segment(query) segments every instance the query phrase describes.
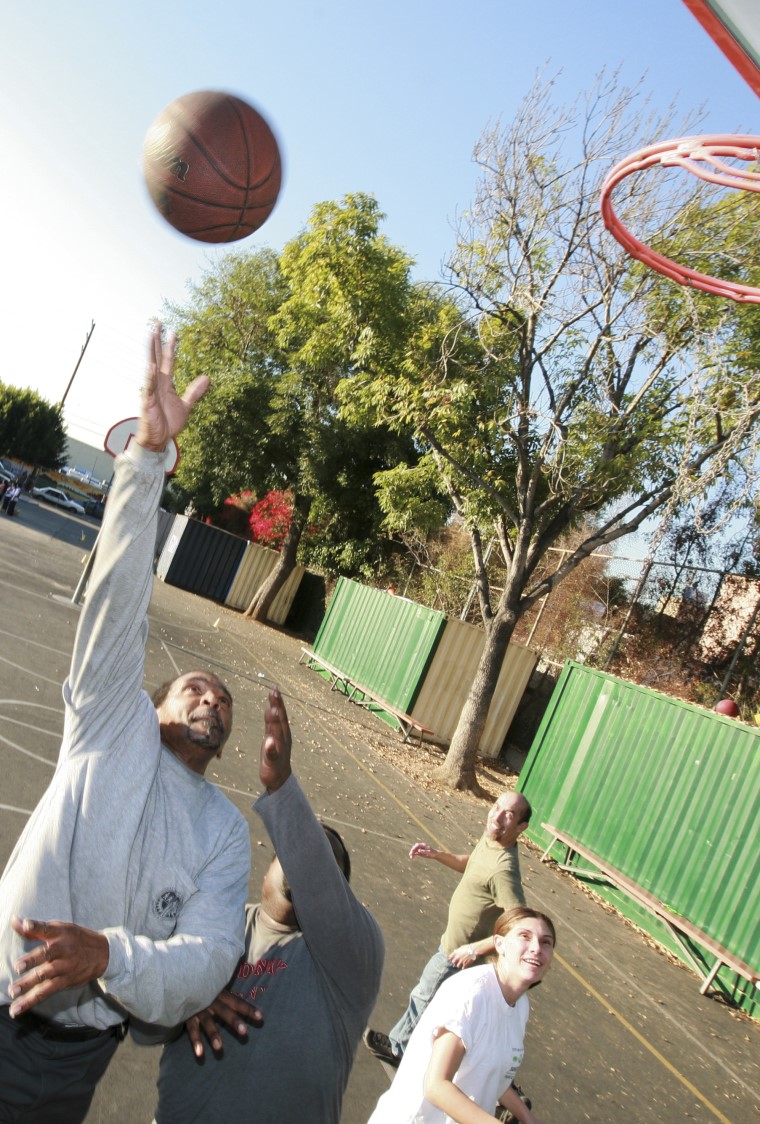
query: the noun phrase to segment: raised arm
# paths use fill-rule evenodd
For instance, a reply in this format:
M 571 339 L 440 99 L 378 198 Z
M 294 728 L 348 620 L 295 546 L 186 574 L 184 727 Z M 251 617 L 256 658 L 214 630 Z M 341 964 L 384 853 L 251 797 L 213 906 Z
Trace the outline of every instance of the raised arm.
M 298 922 L 314 958 L 349 1008 L 362 1009 L 369 997 L 374 998 L 379 987 L 383 961 L 383 940 L 377 922 L 356 897 L 336 861 L 322 826 L 318 821 L 291 769 L 291 737 L 287 714 L 280 693 L 276 689 L 270 694 L 265 716 L 265 731 L 260 760 L 260 779 L 266 791 L 253 805 L 265 824 L 290 887 Z
M 145 383 L 135 450 L 121 458 L 105 515 L 97 555 L 78 628 L 70 672 L 64 688 L 66 727 L 61 756 L 92 751 L 105 755 L 114 746 L 129 747 L 142 717 L 137 705 L 141 692 L 148 606 L 151 591 L 156 512 L 164 484 L 163 453 L 168 442 L 182 431 L 193 407 L 209 386 L 205 375 L 194 381 L 180 399 L 172 382 L 177 339 L 171 334 L 165 343 L 158 323 L 151 333 Z M 11 987 L 12 1014 L 16 1015 L 62 990 L 80 988 L 115 971 L 106 933 L 71 923 L 26 917 L 13 919 L 13 929 L 28 942 L 40 942 L 24 952 L 14 965 L 18 977 Z M 140 955 L 153 962 L 156 972 L 155 981 L 143 988 L 155 1001 L 166 981 L 160 970 L 167 959 L 155 945 L 180 945 L 179 970 L 183 959 L 192 964 L 192 947 L 200 942 L 208 926 L 208 918 L 199 918 L 197 929 L 166 942 L 153 942 L 124 930 L 124 963 L 133 966 Z M 228 852 L 238 858 L 234 869 L 217 876 L 208 896 L 228 890 L 234 898 L 236 884 L 246 869 L 248 834 L 241 830 Z M 155 713 L 145 696 L 143 709 L 155 723 Z M 204 903 L 200 891 L 187 915 Z M 136 765 L 149 775 L 150 763 L 139 761 Z M 114 919 L 120 920 L 124 907 L 120 900 Z M 90 798 L 97 796 L 96 780 L 92 778 Z M 156 753 L 161 751 L 156 732 Z M 120 813 L 113 811 L 115 825 Z
M 455 854 L 435 849 L 428 844 L 420 842 L 413 845 L 409 853 L 409 858 L 423 858 L 432 859 L 459 873 L 463 873 L 469 860 L 469 855 L 463 854 Z
M 169 441 L 182 432 L 193 406 L 209 387 L 205 375 L 194 381 L 180 399 L 172 383 L 177 340 L 172 333 L 164 343 L 160 324 L 151 333 L 139 424 L 134 447 L 118 459 L 115 477 L 98 539 L 95 560 L 76 636 L 70 671 L 63 693 L 69 711 L 85 723 L 87 731 L 97 730 L 100 752 L 107 748 L 106 736 L 100 737 L 100 726 L 106 730 L 133 713 L 134 702 L 141 690 L 158 507 L 164 486 L 163 453 Z M 84 728 L 71 724 L 66 742 L 68 750 L 82 746 Z

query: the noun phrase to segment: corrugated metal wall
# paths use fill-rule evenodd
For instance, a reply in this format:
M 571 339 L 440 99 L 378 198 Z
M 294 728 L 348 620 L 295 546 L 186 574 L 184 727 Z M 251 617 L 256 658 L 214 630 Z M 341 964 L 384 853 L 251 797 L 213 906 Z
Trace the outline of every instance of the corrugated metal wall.
M 160 508 L 158 512 L 158 516 L 156 542 L 154 554 L 154 558 L 156 565 L 160 557 L 175 521 L 175 515 Z
M 375 692 L 387 702 L 407 713 L 413 704 L 420 684 L 445 625 L 444 613 L 426 608 L 408 600 L 340 577 L 312 649 L 357 683 Z
M 444 741 L 450 742 L 479 663 L 485 642 L 485 632 L 481 629 L 460 620 L 449 620 L 435 652 L 434 658 L 421 687 L 412 712 L 413 717 L 435 732 Z M 530 649 L 510 643 L 504 660 L 480 745 L 480 751 L 484 756 L 497 757 L 501 751 L 509 726 L 532 673 L 537 657 Z
M 421 722 L 443 742 L 450 741 L 477 668 L 486 637 L 481 629 L 459 621 L 446 621 L 444 614 L 399 597 L 340 578 L 313 647 L 314 651 L 355 682 L 359 683 Z M 492 702 L 480 749 L 483 755 L 498 756 L 515 711 L 536 662 L 535 653 L 516 645 L 510 645 Z
M 219 528 L 182 516 L 177 516 L 165 544 L 157 565 L 157 576 L 167 583 L 220 602 L 224 601 L 246 548 L 246 541 Z
M 163 543 L 156 566 L 156 574 L 161 580 L 165 580 L 166 575 L 173 561 L 174 555 L 178 548 L 188 522 L 188 517 L 177 513 L 168 526 L 161 521 L 160 528 L 163 539 Z
M 564 669 L 522 771 L 519 785 L 535 808 L 529 836 L 544 847 L 550 839 L 539 825 L 545 821 L 568 833 L 753 967 L 760 961 L 760 730 L 570 662 Z M 682 955 L 663 925 L 620 893 L 594 886 L 640 925 Z M 754 1012 L 760 998 L 751 986 L 723 968 L 719 979 L 739 1003 Z
M 230 607 L 243 611 L 247 608 L 258 588 L 273 569 L 279 557 L 277 552 L 256 543 L 247 543 L 248 547 L 228 592 L 225 603 Z M 305 571 L 303 566 L 297 565 L 291 573 L 275 598 L 269 611 L 267 620 L 280 625 L 284 624 Z
M 279 556 L 274 550 L 247 541 L 220 529 L 177 514 L 169 527 L 163 526 L 163 545 L 156 567 L 157 576 L 168 583 L 224 603 L 234 609 L 245 610 L 259 586 L 274 567 Z M 276 624 L 284 625 L 304 571 L 303 566 L 296 566 L 274 600 L 267 619 Z

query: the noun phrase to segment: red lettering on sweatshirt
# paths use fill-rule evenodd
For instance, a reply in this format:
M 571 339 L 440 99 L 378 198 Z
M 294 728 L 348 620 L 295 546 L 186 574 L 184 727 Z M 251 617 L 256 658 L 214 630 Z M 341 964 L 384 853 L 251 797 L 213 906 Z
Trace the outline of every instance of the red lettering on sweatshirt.
M 264 976 L 271 977 L 288 967 L 287 962 L 279 958 L 260 958 L 255 964 L 250 962 L 243 962 L 238 966 L 237 976 L 238 980 L 247 980 L 251 977 L 258 978 Z M 266 983 L 256 983 L 248 989 L 238 992 L 248 999 L 254 999 L 266 990 Z

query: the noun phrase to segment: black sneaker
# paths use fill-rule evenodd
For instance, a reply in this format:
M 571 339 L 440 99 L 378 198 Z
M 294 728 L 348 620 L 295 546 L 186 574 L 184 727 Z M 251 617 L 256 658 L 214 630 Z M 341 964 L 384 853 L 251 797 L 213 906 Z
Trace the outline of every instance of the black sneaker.
M 370 1028 L 366 1028 L 362 1038 L 365 1045 L 372 1054 L 387 1064 L 395 1068 L 399 1066 L 401 1058 L 394 1054 L 389 1037 L 384 1033 L 373 1030 Z

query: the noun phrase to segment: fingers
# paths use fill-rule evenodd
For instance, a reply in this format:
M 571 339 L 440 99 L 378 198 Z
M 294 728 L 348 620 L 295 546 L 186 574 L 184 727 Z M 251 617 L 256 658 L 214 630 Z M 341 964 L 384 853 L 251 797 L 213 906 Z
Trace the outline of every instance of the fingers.
M 20 975 L 7 990 L 12 1002 L 9 1009 L 10 1017 L 17 1017 L 45 998 L 59 990 L 62 985 L 56 981 L 60 970 L 49 944 L 43 943 L 24 954 L 14 965 L 14 971 Z M 46 923 L 28 919 L 21 919 L 14 917 L 11 922 L 14 929 L 25 938 L 43 940 L 50 930 L 50 926 Z
M 269 691 L 269 705 L 265 710 L 265 740 L 271 744 L 271 748 L 280 752 L 289 752 L 292 739 L 286 709 L 279 688 L 275 687 Z
M 186 1020 L 185 1027 L 187 1033 L 194 1053 L 196 1057 L 201 1058 L 204 1056 L 204 1048 L 203 1039 L 200 1028 L 200 1020 L 198 1016 L 195 1016 L 190 1019 Z
M 209 1009 L 214 1015 L 218 1019 L 240 1036 L 246 1036 L 248 1029 L 247 1022 L 257 1026 L 263 1024 L 263 1015 L 261 1011 L 247 1002 L 247 1000 L 225 989 L 217 998 Z
M 260 1027 L 264 1021 L 262 1012 L 234 993 L 223 991 L 217 998 L 212 1005 L 186 1021 L 185 1026 L 195 1056 L 201 1059 L 204 1055 L 204 1036 L 216 1054 L 223 1050 L 223 1040 L 219 1031 L 218 1020 L 241 1038 L 247 1038 L 249 1023 Z
M 23 919 L 15 916 L 11 920 L 11 925 L 16 932 L 28 939 L 43 939 L 49 935 L 51 931 L 51 925 L 47 922 L 27 918 Z
M 286 740 L 289 746 L 291 742 L 291 733 L 286 708 L 282 696 L 278 687 L 274 687 L 269 693 L 270 706 L 276 711 L 276 715 L 283 738 Z
M 190 409 L 203 397 L 209 388 L 210 382 L 208 376 L 202 375 L 193 380 L 186 389 L 182 397 L 183 403 Z
M 100 977 L 108 964 L 108 941 L 104 934 L 65 922 L 44 922 L 28 919 L 12 918 L 12 926 L 25 940 L 40 941 L 36 946 L 24 952 L 14 965 L 14 969 L 19 975 L 8 989 L 12 1003 L 9 1011 L 12 1017 L 21 1014 L 42 1000 L 66 988 L 80 986 Z
M 259 773 L 261 781 L 269 792 L 275 791 L 285 783 L 291 773 L 291 749 L 292 745 L 291 734 L 286 712 L 279 689 L 275 686 L 269 693 L 268 704 L 264 712 L 264 736 L 262 741 Z

